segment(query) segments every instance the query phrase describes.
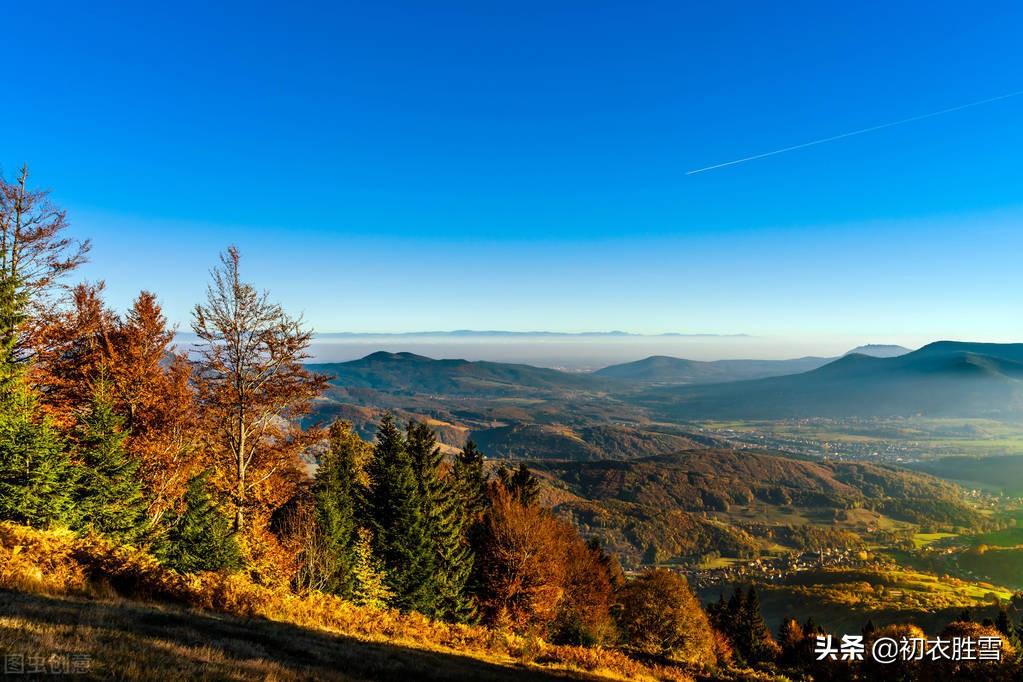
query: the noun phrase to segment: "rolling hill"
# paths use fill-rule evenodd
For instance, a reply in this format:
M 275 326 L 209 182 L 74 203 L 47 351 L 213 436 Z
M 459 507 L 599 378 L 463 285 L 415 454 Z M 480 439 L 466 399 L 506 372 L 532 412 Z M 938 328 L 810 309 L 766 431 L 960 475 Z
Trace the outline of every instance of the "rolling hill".
M 514 424 L 510 425 L 472 431 L 471 437 L 489 457 L 503 459 L 557 459 L 578 461 L 621 460 L 660 454 L 667 454 L 687 449 L 718 445 L 722 443 L 708 436 L 696 434 L 679 434 L 640 430 L 616 425 L 599 425 L 579 427 L 569 427 L 561 425 Z
M 850 354 L 816 369 L 800 374 L 737 382 L 696 386 L 654 387 L 634 397 L 637 403 L 664 417 L 690 419 L 767 419 L 813 417 L 863 417 L 920 415 L 969 417 L 1013 415 L 1023 411 L 1023 344 L 999 344 L 940 341 L 897 357 L 880 358 L 859 354 Z
M 523 396 L 540 394 L 605 391 L 613 382 L 605 378 L 583 373 L 571 373 L 519 364 L 453 359 L 434 359 L 406 352 L 394 353 L 379 351 L 357 360 L 342 363 L 308 364 L 310 370 L 330 375 L 332 384 L 352 388 L 371 389 L 377 391 L 406 394 L 414 393 L 447 396 Z
M 899 345 L 887 344 L 867 344 L 854 348 L 844 355 L 857 354 L 867 355 L 875 357 L 897 357 L 912 352 L 911 349 Z
M 642 360 L 610 366 L 593 372 L 597 376 L 635 384 L 697 384 L 718 383 L 799 373 L 817 368 L 829 362 L 831 358 L 809 357 L 786 360 L 735 360 L 697 361 L 667 356 L 652 356 Z
M 802 373 L 824 366 L 838 358 L 809 356 L 800 358 L 779 360 L 739 359 L 708 361 L 697 361 L 667 356 L 652 356 L 638 361 L 609 366 L 596 371 L 595 375 L 633 384 L 697 384 L 720 383 Z M 896 357 L 912 351 L 899 345 L 867 344 L 853 349 L 844 355 L 859 354 L 875 357 Z
M 980 516 L 962 502 L 959 488 L 928 475 L 874 464 L 799 460 L 763 452 L 703 448 L 626 461 L 536 462 L 530 465 L 546 483 L 557 512 L 569 517 L 633 564 L 652 545 L 665 557 L 690 557 L 717 550 L 726 556 L 750 556 L 761 550 L 781 546 L 799 550 L 816 543 L 844 547 L 878 531 L 911 533 L 910 527 L 970 527 L 982 522 Z

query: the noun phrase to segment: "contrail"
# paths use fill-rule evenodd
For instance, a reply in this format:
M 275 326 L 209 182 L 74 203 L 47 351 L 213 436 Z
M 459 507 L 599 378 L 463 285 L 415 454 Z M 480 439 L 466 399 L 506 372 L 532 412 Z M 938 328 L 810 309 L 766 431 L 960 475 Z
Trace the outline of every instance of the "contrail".
M 747 157 L 721 163 L 688 171 L 685 175 L 692 175 L 726 167 L 800 149 L 900 125 L 926 119 L 1001 100 L 1023 95 L 1022 90 L 940 110 L 870 127 L 836 135 Z

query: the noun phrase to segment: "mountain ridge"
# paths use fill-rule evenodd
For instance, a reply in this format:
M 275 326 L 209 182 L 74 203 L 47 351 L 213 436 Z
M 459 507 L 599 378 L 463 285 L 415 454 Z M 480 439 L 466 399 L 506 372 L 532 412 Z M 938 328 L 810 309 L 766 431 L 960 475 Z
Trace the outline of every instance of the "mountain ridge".
M 852 353 L 805 373 L 719 384 L 651 388 L 637 396 L 637 402 L 664 415 L 669 414 L 676 418 L 764 418 L 908 416 L 918 414 L 934 416 L 987 416 L 1020 412 L 1023 408 L 1023 344 L 1002 344 L 938 341 L 907 354 L 884 358 Z

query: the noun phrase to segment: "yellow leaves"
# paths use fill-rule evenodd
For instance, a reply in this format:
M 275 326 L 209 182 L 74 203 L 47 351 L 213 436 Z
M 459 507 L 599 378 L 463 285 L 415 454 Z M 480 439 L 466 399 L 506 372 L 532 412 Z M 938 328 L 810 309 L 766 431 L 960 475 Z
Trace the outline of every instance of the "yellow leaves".
M 51 594 L 83 594 L 163 601 L 188 607 L 214 610 L 247 618 L 260 618 L 336 633 L 361 640 L 394 643 L 416 648 L 458 653 L 490 661 L 592 671 L 620 679 L 692 681 L 679 667 L 642 664 L 619 652 L 598 648 L 552 645 L 535 635 L 521 635 L 497 629 L 436 621 L 415 612 L 405 614 L 386 608 L 360 607 L 334 596 L 314 591 L 300 597 L 285 589 L 256 584 L 246 573 L 206 573 L 182 575 L 161 566 L 154 558 L 138 548 L 113 546 L 99 537 L 79 538 L 67 531 L 40 531 L 8 523 L 0 523 L 0 588 L 27 591 L 44 591 Z

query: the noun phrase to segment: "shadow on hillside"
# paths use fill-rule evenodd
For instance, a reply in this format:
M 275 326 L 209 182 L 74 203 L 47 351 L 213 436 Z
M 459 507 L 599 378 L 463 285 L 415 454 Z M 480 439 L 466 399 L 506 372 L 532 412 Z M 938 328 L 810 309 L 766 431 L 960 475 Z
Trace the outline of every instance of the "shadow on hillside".
M 155 680 L 179 679 L 372 680 L 462 680 L 511 681 L 557 679 L 594 679 L 587 675 L 556 671 L 542 671 L 487 662 L 465 656 L 369 642 L 274 622 L 123 602 L 99 602 L 0 591 L 0 652 L 27 655 L 87 654 L 90 658 L 89 677 L 96 679 Z

